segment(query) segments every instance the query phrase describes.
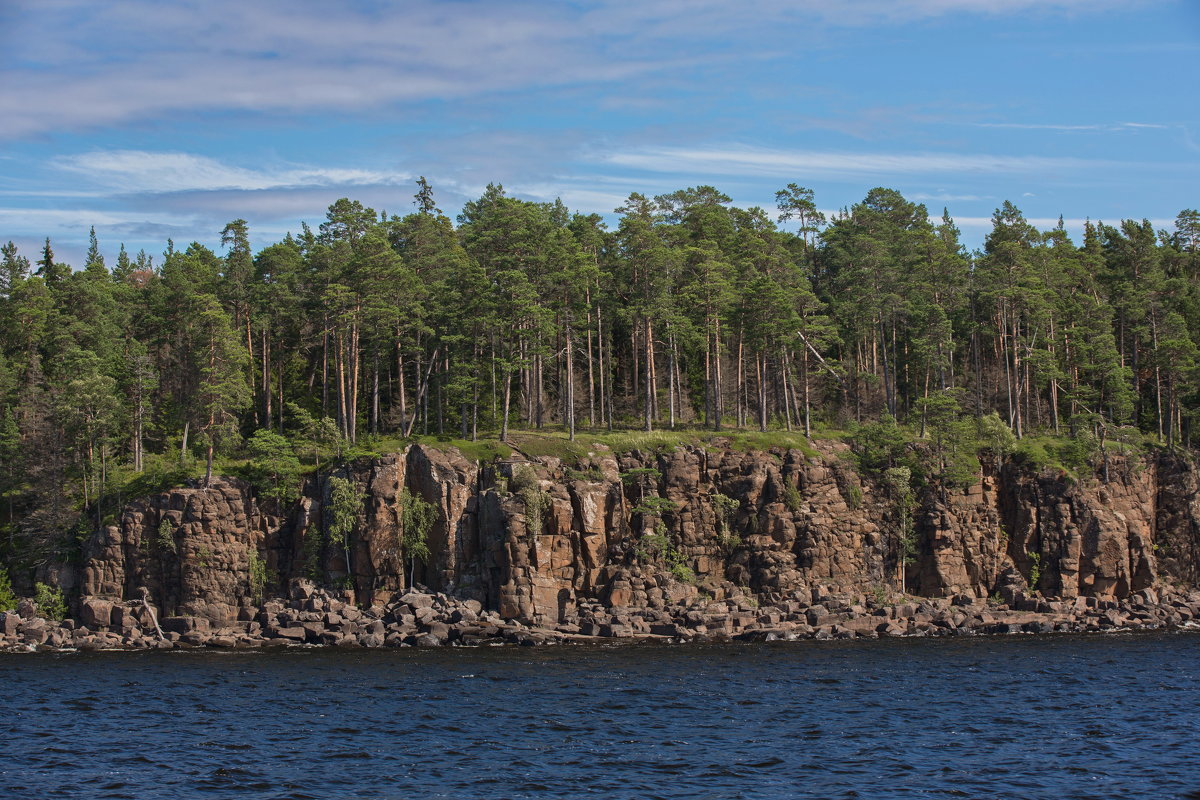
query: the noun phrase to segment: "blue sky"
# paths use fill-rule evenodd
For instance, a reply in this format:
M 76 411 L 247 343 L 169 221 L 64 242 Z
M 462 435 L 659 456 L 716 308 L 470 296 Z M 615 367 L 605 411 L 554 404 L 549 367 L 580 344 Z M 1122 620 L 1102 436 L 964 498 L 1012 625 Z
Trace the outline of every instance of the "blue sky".
M 856 203 L 874 186 L 894 187 L 938 216 L 948 206 L 970 247 L 980 246 L 993 210 L 1008 198 L 1044 228 L 1062 215 L 1075 235 L 1083 219 L 1147 218 L 1168 229 L 1180 209 L 1200 207 L 1200 0 L 604 0 L 569 2 L 450 1 L 370 2 L 8 0 L 0 7 L 0 240 L 12 239 L 33 259 L 49 235 L 59 258 L 79 265 L 93 224 L 110 264 L 120 243 L 158 256 L 171 236 L 179 247 L 195 239 L 219 250 L 219 231 L 230 219 L 246 218 L 256 247 L 323 220 L 327 205 L 344 195 L 393 214 L 411 211 L 415 176 L 426 175 L 450 215 L 494 181 L 522 199 L 563 201 L 574 210 L 609 214 L 631 191 L 654 194 L 710 183 L 742 205 L 772 208 L 775 191 L 792 182 L 814 189 L 818 206 L 828 211 Z

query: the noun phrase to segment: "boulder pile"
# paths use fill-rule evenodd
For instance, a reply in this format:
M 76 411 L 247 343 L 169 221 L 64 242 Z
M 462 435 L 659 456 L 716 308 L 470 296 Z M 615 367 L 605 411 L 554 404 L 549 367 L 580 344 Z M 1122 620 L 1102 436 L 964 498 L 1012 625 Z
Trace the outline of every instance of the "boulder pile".
M 382 595 L 369 607 L 357 606 L 351 590 L 321 590 L 308 580 L 293 580 L 288 597 L 269 599 L 256 608 L 243 608 L 238 619 L 217 623 L 205 617 L 181 616 L 156 620 L 146 604 L 87 598 L 81 602 L 79 618 L 57 621 L 40 617 L 32 603 L 23 600 L 17 610 L 0 614 L 0 650 L 15 651 L 331 646 L 352 648 L 517 645 L 659 641 L 755 641 L 985 635 L 1031 633 L 1079 633 L 1200 628 L 1200 592 L 1145 589 L 1119 601 L 1079 597 L 1067 601 L 1015 591 L 982 602 L 965 594 L 949 598 L 885 598 L 835 593 L 822 586 L 761 607 L 749 594 L 711 602 L 702 597 L 660 609 L 582 604 L 575 620 L 541 627 L 502 617 L 473 600 L 430 591 L 410 591 L 398 597 Z

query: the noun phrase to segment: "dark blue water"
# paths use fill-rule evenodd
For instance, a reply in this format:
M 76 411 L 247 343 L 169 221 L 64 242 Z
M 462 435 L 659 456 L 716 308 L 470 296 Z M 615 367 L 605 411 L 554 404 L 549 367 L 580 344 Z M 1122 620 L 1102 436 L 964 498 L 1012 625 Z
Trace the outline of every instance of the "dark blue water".
M 11 655 L 0 657 L 0 798 L 713 798 L 1200 798 L 1200 635 L 1166 634 L 671 647 L 501 648 L 440 650 L 127 653 Z

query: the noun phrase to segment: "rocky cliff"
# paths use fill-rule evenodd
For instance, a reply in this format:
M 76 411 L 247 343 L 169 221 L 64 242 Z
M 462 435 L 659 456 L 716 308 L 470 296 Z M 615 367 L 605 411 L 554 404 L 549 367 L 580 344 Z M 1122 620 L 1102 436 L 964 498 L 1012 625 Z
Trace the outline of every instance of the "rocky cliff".
M 1200 548 L 1200 478 L 1193 463 L 1173 457 L 1110 463 L 1105 475 L 1079 479 L 1031 470 L 1013 462 L 985 466 L 980 482 L 966 490 L 926 489 L 912 518 L 917 552 L 905 563 L 899 504 L 885 485 L 861 478 L 850 465 L 843 444 L 823 444 L 817 456 L 796 450 L 753 452 L 694 447 L 620 455 L 598 449 L 576 464 L 519 456 L 481 467 L 457 453 L 415 444 L 400 454 L 355 463 L 307 481 L 301 500 L 283 514 L 267 513 L 246 483 L 226 478 L 206 488 L 177 489 L 129 504 L 117 524 L 98 531 L 86 545 L 80 595 L 109 600 L 139 597 L 144 587 L 161 615 L 203 617 L 217 622 L 252 618 L 253 610 L 303 576 L 351 591 L 360 606 L 384 605 L 408 590 L 410 566 L 417 584 L 495 612 L 500 619 L 542 626 L 589 626 L 599 614 L 642 609 L 674 620 L 688 609 L 734 597 L 765 606 L 834 594 L 885 596 L 901 590 L 927 597 L 996 598 L 1014 604 L 1035 589 L 1048 597 L 1118 600 L 1156 585 L 1195 586 Z M 400 546 L 404 489 L 435 507 L 428 558 L 411 565 Z M 329 475 L 351 480 L 363 498 L 354 529 L 343 545 L 328 541 Z

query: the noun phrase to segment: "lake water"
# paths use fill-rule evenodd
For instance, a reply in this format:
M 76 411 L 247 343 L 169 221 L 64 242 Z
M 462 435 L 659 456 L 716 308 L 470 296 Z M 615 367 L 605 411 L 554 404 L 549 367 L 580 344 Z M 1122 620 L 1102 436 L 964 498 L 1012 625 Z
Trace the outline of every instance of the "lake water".
M 1200 634 L 1125 635 L 711 645 L 402 650 L 47 654 L 0 655 L 0 798 L 713 798 L 1200 798 Z

